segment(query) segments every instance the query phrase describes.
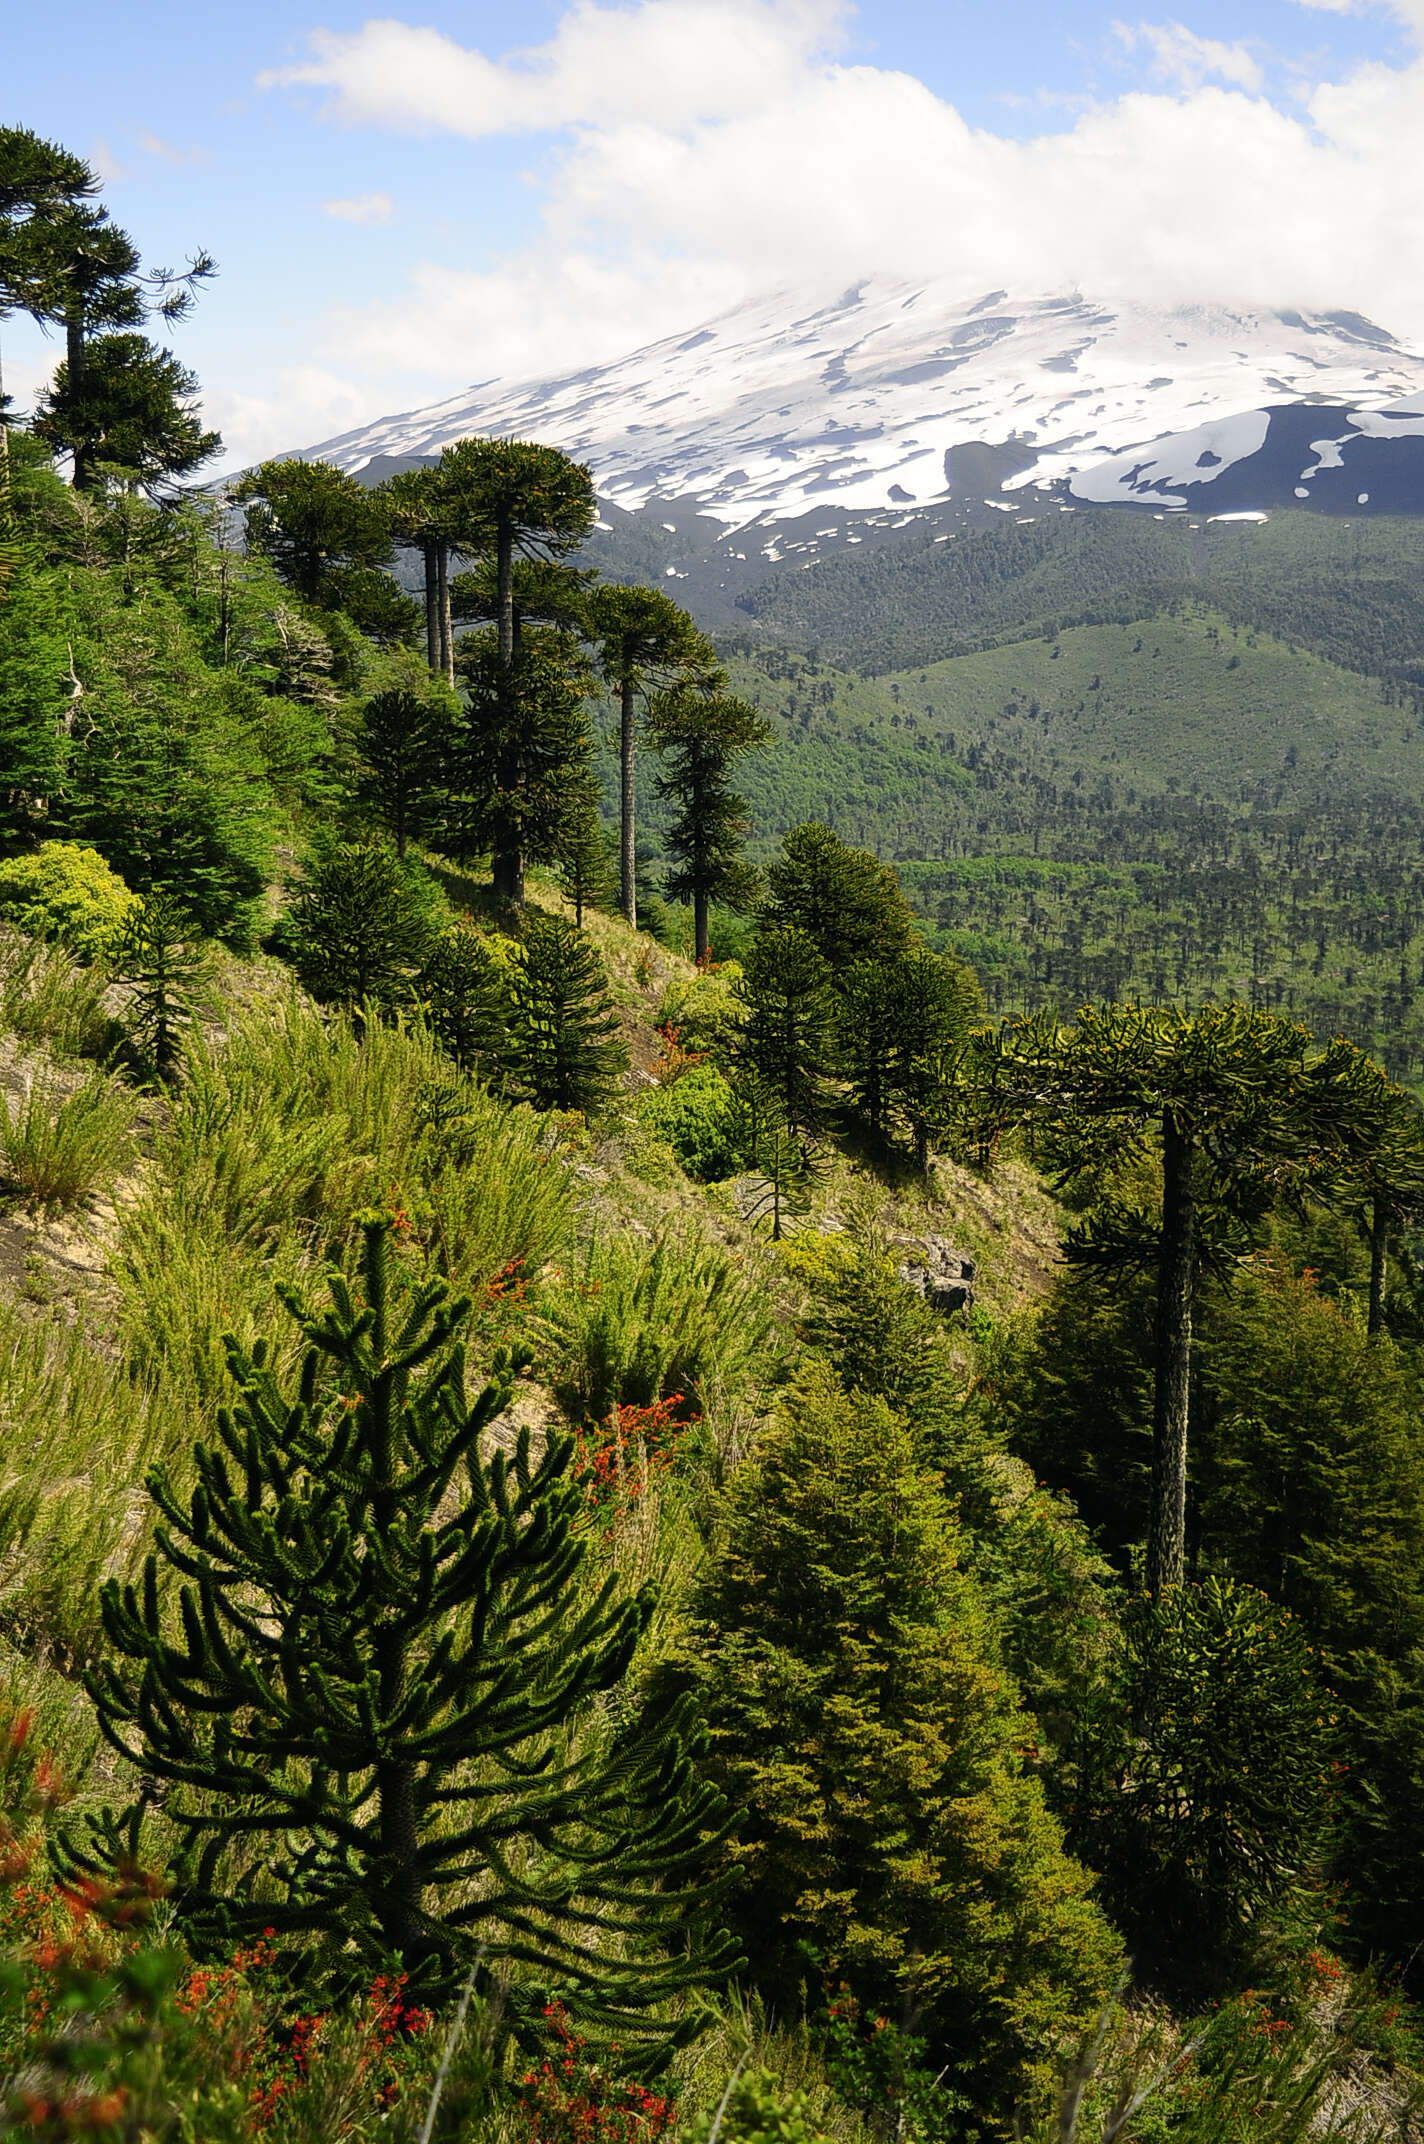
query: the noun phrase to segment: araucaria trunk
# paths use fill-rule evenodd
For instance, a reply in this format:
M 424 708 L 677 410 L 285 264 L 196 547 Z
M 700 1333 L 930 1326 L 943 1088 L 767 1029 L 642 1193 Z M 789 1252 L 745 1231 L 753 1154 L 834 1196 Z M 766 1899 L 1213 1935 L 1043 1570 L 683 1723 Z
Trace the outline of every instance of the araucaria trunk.
M 1372 1339 L 1379 1337 L 1384 1328 L 1384 1307 L 1391 1226 L 1390 1209 L 1377 1197 L 1373 1203 L 1370 1242 L 1370 1273 L 1367 1330 Z
M 1153 1460 L 1147 1572 L 1148 1587 L 1153 1597 L 1183 1582 L 1185 1562 L 1185 1526 L 1193 1301 L 1196 1254 L 1196 1221 L 1192 1175 L 1194 1144 L 1169 1110 L 1163 1115 L 1163 1217 L 1157 1293 Z
M 443 674 L 444 664 L 441 637 L 438 545 L 433 541 L 426 541 L 423 547 L 424 563 L 424 586 L 428 667 L 433 675 Z

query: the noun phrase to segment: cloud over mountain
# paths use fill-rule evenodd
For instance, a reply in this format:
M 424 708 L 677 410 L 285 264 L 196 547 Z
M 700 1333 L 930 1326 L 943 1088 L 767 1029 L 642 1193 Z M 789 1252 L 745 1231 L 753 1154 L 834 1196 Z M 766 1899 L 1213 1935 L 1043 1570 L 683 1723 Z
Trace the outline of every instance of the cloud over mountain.
M 1424 292 L 1414 267 L 1424 245 L 1424 68 L 1417 51 L 1303 88 L 1257 43 L 1205 39 L 1176 21 L 1120 25 L 1118 45 L 1139 72 L 1139 84 L 1028 140 L 969 125 L 952 103 L 906 72 L 848 61 L 843 0 L 646 0 L 629 7 L 574 0 L 544 45 L 500 56 L 395 18 L 311 34 L 307 56 L 262 78 L 269 89 L 308 95 L 328 123 L 478 141 L 511 134 L 539 143 L 540 228 L 534 241 L 472 268 L 453 243 L 444 257 L 411 261 L 410 287 L 348 311 L 334 328 L 343 360 L 428 381 L 526 375 L 609 358 L 773 287 L 875 274 L 955 277 L 966 293 L 992 286 L 1121 293 L 1158 306 L 1190 302 L 1358 309 L 1413 340 L 1424 336 Z M 1403 0 L 1395 12 L 1412 32 L 1424 25 L 1424 0 Z

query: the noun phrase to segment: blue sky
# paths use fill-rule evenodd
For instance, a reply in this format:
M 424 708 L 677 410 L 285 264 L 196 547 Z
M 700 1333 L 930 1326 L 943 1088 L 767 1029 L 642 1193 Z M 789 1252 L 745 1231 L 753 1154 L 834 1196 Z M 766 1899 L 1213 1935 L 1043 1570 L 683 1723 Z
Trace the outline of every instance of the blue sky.
M 109 204 L 154 261 L 171 265 L 201 243 L 223 271 L 175 345 L 196 368 L 236 457 L 311 442 L 368 416 L 430 400 L 494 372 L 563 371 L 679 328 L 778 281 L 961 265 L 964 279 L 1139 287 L 1169 303 L 1196 296 L 1359 305 L 1415 330 L 1405 248 L 1418 260 L 1424 0 L 1362 7 L 1284 0 L 1189 0 L 1164 11 L 1030 0 L 957 5 L 947 0 L 634 0 L 481 0 L 373 20 L 358 6 L 250 4 L 213 11 L 75 0 L 59 18 L 34 9 L 7 25 L 4 114 L 92 155 L 107 175 Z M 51 356 L 27 330 L 9 328 L 4 361 L 21 393 L 40 378 Z

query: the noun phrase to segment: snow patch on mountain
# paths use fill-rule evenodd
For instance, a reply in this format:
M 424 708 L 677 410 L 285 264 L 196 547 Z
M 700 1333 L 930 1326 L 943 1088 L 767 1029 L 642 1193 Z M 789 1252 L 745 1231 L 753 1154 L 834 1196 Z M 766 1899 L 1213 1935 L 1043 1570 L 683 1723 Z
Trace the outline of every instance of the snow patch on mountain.
M 1354 313 L 1255 312 L 1208 304 L 1170 310 L 1083 298 L 966 293 L 946 281 L 915 285 L 872 280 L 815 303 L 782 291 L 613 363 L 532 381 L 491 380 L 429 408 L 368 425 L 306 450 L 357 472 L 377 457 L 425 457 L 470 434 L 535 438 L 562 448 L 592 468 L 601 498 L 629 512 L 661 505 L 709 517 L 727 534 L 816 514 L 915 513 L 954 499 L 1029 504 L 1046 490 L 1086 503 L 1181 507 L 1185 488 L 1210 484 L 1261 451 L 1270 411 L 1301 404 L 1331 406 L 1316 427 L 1376 441 L 1424 434 L 1424 359 Z

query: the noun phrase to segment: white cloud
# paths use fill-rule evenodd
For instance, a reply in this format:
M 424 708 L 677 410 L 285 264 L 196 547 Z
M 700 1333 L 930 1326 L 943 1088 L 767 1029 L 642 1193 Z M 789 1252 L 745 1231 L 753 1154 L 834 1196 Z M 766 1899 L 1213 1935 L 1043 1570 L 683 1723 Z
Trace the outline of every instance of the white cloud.
M 1160 24 L 1115 22 L 1111 29 L 1124 50 L 1129 54 L 1146 49 L 1154 79 L 1175 87 L 1194 90 L 1208 80 L 1217 79 L 1253 92 L 1262 88 L 1264 77 L 1260 63 L 1247 44 L 1240 41 L 1231 44 L 1198 35 L 1176 20 Z
M 438 31 L 387 19 L 368 22 L 357 32 L 314 31 L 309 60 L 260 74 L 261 87 L 313 87 L 330 90 L 332 115 L 351 123 L 380 123 L 420 132 L 446 130 L 472 138 L 583 125 L 606 126 L 639 118 L 670 127 L 773 106 L 815 59 L 836 47 L 848 10 L 845 0 L 642 0 L 638 7 L 600 7 L 595 0 L 574 0 L 549 42 L 493 61 Z
M 329 323 L 330 362 L 384 381 L 386 410 L 436 398 L 478 378 L 570 370 L 694 324 L 770 286 L 843 284 L 868 273 L 958 275 L 967 293 L 998 287 L 1136 297 L 1165 305 L 1197 301 L 1355 309 L 1424 344 L 1424 292 L 1414 267 L 1424 250 L 1424 63 L 1368 64 L 1283 109 L 1261 93 L 1261 64 L 1249 46 L 1199 38 L 1176 21 L 1123 27 L 1124 50 L 1143 67 L 1142 85 L 1024 141 L 976 128 L 911 74 L 838 60 L 846 16 L 839 0 L 644 0 L 618 7 L 573 0 L 551 39 L 535 51 L 495 58 L 390 19 L 312 38 L 311 58 L 265 77 L 270 86 L 323 89 L 335 120 L 474 140 L 494 133 L 545 132 L 557 137 L 542 157 L 542 227 L 535 243 L 480 272 L 455 257 L 413 262 L 409 288 Z M 288 426 L 288 443 L 331 434 L 355 418 L 333 408 L 326 424 Z M 1422 23 L 1424 0 L 1400 0 Z
M 221 470 L 235 470 L 305 443 L 352 429 L 389 412 L 389 385 L 378 380 L 358 384 L 329 368 L 308 364 L 279 368 L 264 395 L 216 389 L 204 394 L 204 420 L 223 435 L 224 451 L 217 466 Z
M 383 192 L 375 191 L 350 198 L 326 200 L 322 205 L 325 214 L 334 219 L 362 226 L 388 225 L 392 219 L 393 205 L 390 195 Z
M 143 153 L 174 165 L 204 165 L 210 161 L 208 153 L 203 147 L 179 148 L 144 127 L 136 132 L 135 139 Z

